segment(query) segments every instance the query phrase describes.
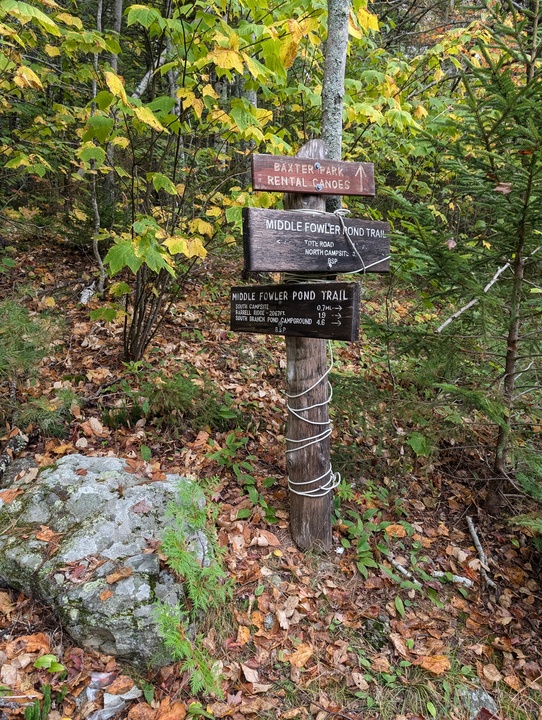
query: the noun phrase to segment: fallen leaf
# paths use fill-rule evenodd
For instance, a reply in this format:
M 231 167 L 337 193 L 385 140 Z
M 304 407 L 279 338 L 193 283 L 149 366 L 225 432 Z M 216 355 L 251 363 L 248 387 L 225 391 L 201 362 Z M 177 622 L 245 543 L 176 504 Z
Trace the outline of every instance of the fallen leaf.
M 373 670 L 378 673 L 383 672 L 389 672 L 390 668 L 390 664 L 388 660 L 383 656 L 377 656 L 371 660 L 371 665 Z
M 450 669 L 450 662 L 446 655 L 435 655 L 431 656 L 425 656 L 421 658 L 419 663 L 423 669 L 435 675 L 441 675 Z
M 108 584 L 113 584 L 117 582 L 122 579 L 129 577 L 133 572 L 132 568 L 128 566 L 125 566 L 121 568 L 106 576 L 106 580 Z
M 504 682 L 513 689 L 518 692 L 522 689 L 522 684 L 519 678 L 513 675 L 508 675 L 503 678 Z
M 141 500 L 130 508 L 131 511 L 137 514 L 145 514 L 150 511 L 154 507 L 149 502 L 145 500 Z
M 274 547 L 280 547 L 281 543 L 277 536 L 273 533 L 264 529 L 260 529 L 258 532 L 257 537 L 263 538 L 267 541 L 267 545 Z M 253 540 L 251 544 L 254 542 Z
M 241 668 L 245 677 L 246 681 L 250 683 L 259 683 L 259 676 L 258 671 L 242 663 L 241 664 Z
M 17 496 L 21 495 L 24 491 L 20 489 L 8 489 L 0 492 L 0 500 L 9 505 L 10 505 Z
M 237 638 L 237 642 L 242 646 L 249 642 L 251 638 L 250 628 L 245 626 L 241 625 L 238 627 Z
M 290 654 L 286 653 L 282 654 L 285 661 L 290 662 L 290 664 L 298 668 L 304 667 L 304 666 L 308 661 L 313 654 L 313 649 L 310 645 L 305 643 L 301 643 L 294 652 Z
M 201 430 L 198 434 L 192 446 L 194 450 L 202 447 L 206 445 L 209 438 L 209 433 L 205 431 Z
M 40 530 L 35 533 L 35 536 L 37 540 L 48 542 L 55 537 L 56 533 L 47 526 L 41 525 Z
M 226 703 L 220 702 L 216 702 L 208 706 L 207 710 L 216 718 L 222 718 L 230 716 L 234 714 L 236 710 L 232 705 Z
M 483 672 L 484 678 L 493 683 L 499 683 L 503 678 L 502 674 L 499 671 L 494 664 L 488 664 L 483 667 Z
M 125 675 L 119 675 L 107 688 L 107 693 L 114 695 L 121 695 L 131 690 L 134 686 L 134 681 L 129 677 Z
M 272 686 L 271 684 L 253 683 L 252 686 L 252 691 L 254 694 L 261 693 L 267 693 L 270 689 Z
M 361 691 L 366 691 L 369 687 L 369 685 L 365 678 L 363 674 L 356 672 L 352 672 L 352 679 L 357 688 Z
M 389 635 L 390 640 L 399 654 L 405 659 L 409 654 L 405 643 L 402 637 L 397 633 L 391 632 Z
M 103 603 L 104 602 L 111 597 L 112 597 L 113 593 L 109 590 L 104 590 L 100 595 L 100 599 Z
M 184 720 L 187 714 L 186 704 L 180 701 L 177 701 L 170 705 L 168 704 L 162 712 L 162 704 L 160 708 L 158 716 L 157 715 L 156 720 Z
M 156 717 L 157 711 L 149 706 L 147 703 L 140 703 L 131 707 L 129 711 L 127 716 L 128 720 L 152 720 Z
M 398 524 L 392 524 L 385 527 L 385 532 L 389 537 L 402 538 L 406 536 L 406 530 L 402 525 Z
M 31 635 L 24 635 L 6 644 L 5 651 L 8 657 L 12 657 L 18 654 L 22 651 L 29 653 L 36 652 L 46 654 L 48 654 L 50 650 L 50 641 L 47 635 L 41 632 Z

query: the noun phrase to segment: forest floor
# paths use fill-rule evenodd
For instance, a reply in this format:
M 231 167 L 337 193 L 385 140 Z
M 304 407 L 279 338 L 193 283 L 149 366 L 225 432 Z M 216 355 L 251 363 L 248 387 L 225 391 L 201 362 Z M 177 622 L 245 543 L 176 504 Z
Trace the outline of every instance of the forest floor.
M 91 282 L 92 259 L 68 243 L 64 247 L 39 240 L 27 244 L 17 267 L 0 277 L 0 294 L 5 298 L 26 288 L 25 305 L 34 313 L 49 312 L 62 318 L 61 341 L 40 363 L 38 375 L 26 387 L 24 400 L 45 396 L 54 405 L 60 388 L 75 395 L 58 437 L 43 432 L 25 452 L 43 466 L 66 454 L 115 455 L 138 462 L 147 474 L 172 472 L 218 478 L 212 499 L 218 504 L 218 539 L 225 549 L 225 564 L 234 584 L 234 602 L 203 628 L 206 646 L 222 666 L 224 697 L 191 697 L 188 678 L 173 665 L 143 677 L 109 657 L 78 649 L 42 605 L 12 590 L 0 591 L 0 717 L 24 717 L 24 708 L 51 686 L 54 706 L 47 717 L 103 720 L 102 689 L 118 693 L 135 684 L 144 690 L 144 697 L 130 702 L 118 717 L 134 720 L 182 720 L 187 717 L 369 720 L 375 719 L 468 718 L 460 688 L 482 687 L 499 703 L 498 715 L 481 709 L 478 720 L 542 718 L 541 556 L 526 533 L 506 520 L 518 507 L 503 505 L 503 517 L 489 517 L 483 509 L 484 455 L 477 446 L 449 447 L 426 456 L 395 409 L 392 401 L 395 389 L 384 354 L 364 332 L 359 343 L 338 343 L 335 348 L 337 376 L 358 376 L 379 398 L 372 407 L 358 409 L 363 420 L 344 419 L 342 403 L 353 402 L 346 392 L 337 394 L 333 440 L 334 456 L 346 482 L 338 495 L 331 553 L 300 553 L 289 534 L 285 463 L 284 340 L 273 336 L 235 334 L 229 331 L 229 287 L 239 283 L 241 264 L 239 255 L 201 268 L 194 274 L 141 364 L 122 363 L 122 323 L 90 322 L 88 312 L 101 306 L 96 297 L 86 307 L 78 302 L 82 288 Z M 217 395 L 219 421 L 238 422 L 239 431 L 211 422 L 200 427 L 183 405 L 181 384 L 178 413 L 155 391 L 153 417 L 131 413 L 143 383 L 172 386 L 188 367 L 208 396 Z M 384 283 L 374 277 L 368 280 L 364 312 L 379 317 Z M 33 666 L 36 657 L 52 653 L 67 671 L 58 675 Z M 466 517 L 470 516 L 488 558 L 487 583 Z M 96 679 L 103 685 L 94 698 L 81 703 L 82 692 Z M 238 483 L 234 465 L 245 461 L 245 487 Z M 408 314 L 408 298 L 398 298 L 393 312 Z M 216 409 L 204 404 L 201 410 L 216 418 Z

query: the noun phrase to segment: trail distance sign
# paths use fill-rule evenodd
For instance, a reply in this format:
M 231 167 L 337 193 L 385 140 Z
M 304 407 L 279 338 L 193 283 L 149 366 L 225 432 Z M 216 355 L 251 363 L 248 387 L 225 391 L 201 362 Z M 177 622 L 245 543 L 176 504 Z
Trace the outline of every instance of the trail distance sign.
M 252 286 L 232 287 L 231 292 L 231 317 L 230 328 L 234 331 L 354 341 L 358 339 L 359 333 L 360 288 L 358 283 L 325 282 L 327 283 L 278 284 L 263 286 Z
M 340 219 L 331 213 L 311 213 L 303 211 L 286 211 L 251 208 L 243 208 L 243 233 L 245 269 L 251 271 L 286 272 L 290 271 L 343 273 L 356 271 L 375 272 L 389 272 L 390 241 L 389 236 L 390 225 L 385 222 L 348 219 L 343 220 L 348 239 L 344 235 L 343 226 Z
M 257 154 L 252 156 L 252 182 L 254 190 L 264 190 L 280 192 L 291 192 L 317 195 L 321 194 L 371 196 L 375 196 L 374 167 L 373 163 L 345 162 L 341 161 Z

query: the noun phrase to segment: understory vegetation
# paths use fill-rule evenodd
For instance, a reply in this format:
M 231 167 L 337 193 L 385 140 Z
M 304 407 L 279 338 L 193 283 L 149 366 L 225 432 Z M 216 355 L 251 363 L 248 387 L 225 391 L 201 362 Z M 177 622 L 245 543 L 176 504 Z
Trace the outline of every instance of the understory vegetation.
M 355 217 L 390 222 L 391 272 L 345 277 L 362 285 L 360 341 L 333 343 L 332 462 L 343 478 L 335 494 L 332 557 L 301 556 L 289 540 L 285 458 L 284 346 L 281 338 L 229 331 L 229 288 L 279 278 L 243 272 L 242 208 L 284 208 L 283 195 L 250 190 L 250 159 L 255 152 L 291 156 L 308 140 L 320 136 L 327 3 L 287 1 L 268 7 L 253 1 L 126 4 L 110 1 L 0 0 L 0 417 L 5 441 L 19 431 L 31 437 L 30 451 L 42 466 L 69 452 L 117 453 L 153 470 L 217 479 L 192 524 L 205 536 L 211 555 L 199 564 L 187 550 L 179 507 L 163 545 L 163 559 L 187 583 L 187 608 L 158 612 L 163 632 L 177 665 L 170 675 L 147 679 L 146 703 L 159 720 L 160 701 L 179 695 L 189 716 L 283 718 L 466 718 L 465 689 L 478 684 L 498 697 L 502 718 L 531 719 L 540 709 L 540 574 L 542 558 L 542 6 L 533 2 L 352 2 L 344 103 L 343 160 L 375 163 L 376 197 L 343 197 L 343 206 Z M 28 713 L 39 718 L 62 689 L 58 676 Z M 467 518 L 479 527 L 490 559 L 481 557 Z

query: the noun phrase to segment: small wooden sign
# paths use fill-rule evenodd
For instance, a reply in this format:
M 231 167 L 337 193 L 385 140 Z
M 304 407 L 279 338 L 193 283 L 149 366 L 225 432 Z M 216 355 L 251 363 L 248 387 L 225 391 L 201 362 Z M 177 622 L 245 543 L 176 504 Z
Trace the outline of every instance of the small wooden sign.
M 347 162 L 330 160 L 256 154 L 252 158 L 252 173 L 253 189 L 292 193 L 344 195 L 375 196 L 374 165 L 370 163 Z
M 262 286 L 251 286 L 235 287 L 231 289 L 231 330 L 245 332 L 354 341 L 358 339 L 359 331 L 360 288 L 357 283 L 329 282 L 325 283 L 281 284 Z
M 389 237 L 390 225 L 385 222 L 344 219 L 344 228 L 339 218 L 330 213 L 312 213 L 296 211 L 283 211 L 252 208 L 243 208 L 243 232 L 245 269 L 251 271 L 286 272 L 290 271 L 343 273 L 359 271 L 364 272 L 389 272 L 390 241 Z M 344 236 L 345 229 L 349 239 Z

